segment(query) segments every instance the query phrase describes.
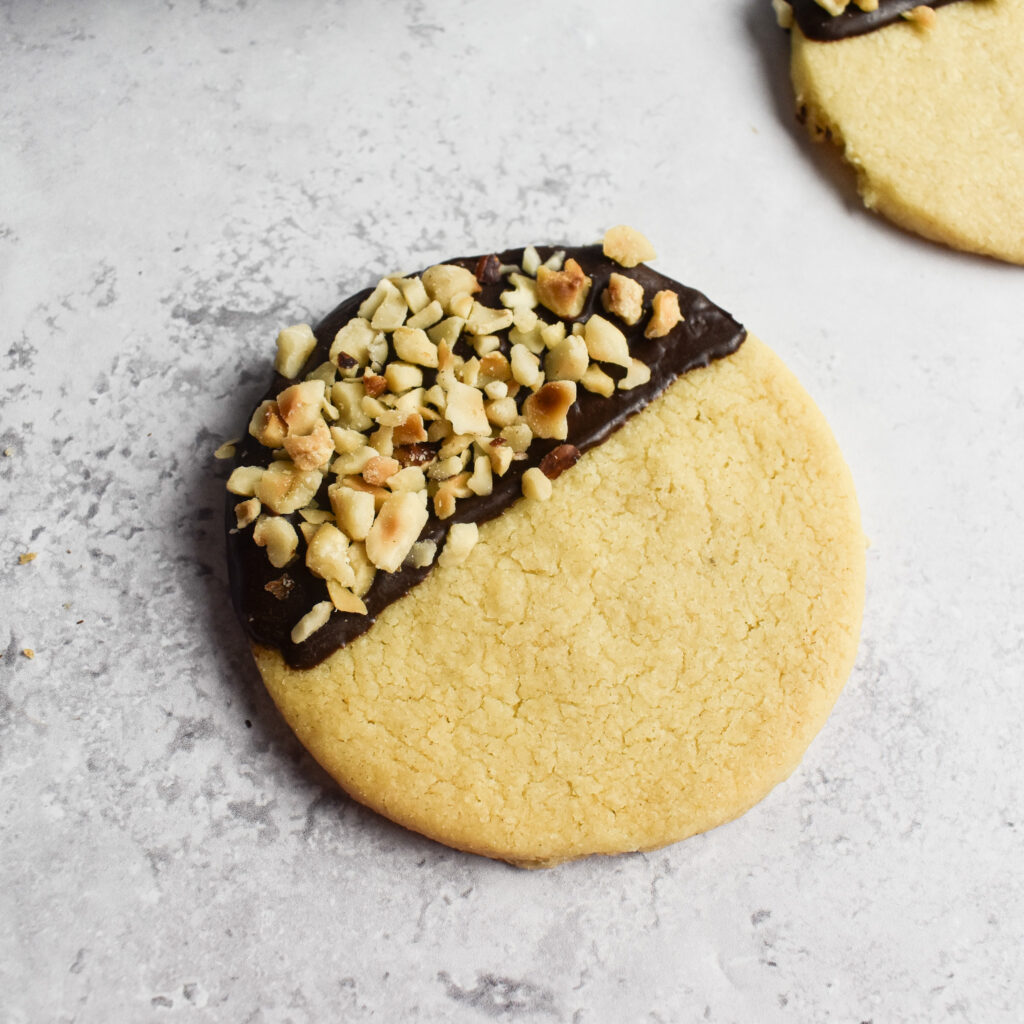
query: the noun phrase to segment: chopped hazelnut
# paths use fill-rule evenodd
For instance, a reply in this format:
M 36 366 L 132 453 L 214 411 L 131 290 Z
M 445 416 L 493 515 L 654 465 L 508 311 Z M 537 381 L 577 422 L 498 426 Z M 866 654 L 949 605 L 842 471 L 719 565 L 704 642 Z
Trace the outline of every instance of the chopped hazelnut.
M 579 381 L 583 376 L 589 364 L 589 355 L 586 343 L 581 337 L 569 335 L 556 344 L 548 353 L 545 359 L 545 371 L 549 380 L 566 380 Z
M 328 495 L 338 526 L 351 540 L 364 540 L 373 522 L 376 510 L 373 493 L 355 490 L 343 484 L 335 483 L 328 488 Z
M 501 279 L 501 261 L 495 253 L 479 257 L 474 270 L 474 275 L 480 284 L 484 285 L 495 284 Z
M 351 589 L 334 580 L 328 580 L 326 586 L 334 609 L 342 613 L 366 615 L 367 611 L 366 605 L 359 596 L 355 595 Z
M 603 238 L 603 254 L 626 268 L 633 268 L 639 264 L 655 258 L 656 254 L 651 244 L 639 231 L 624 225 L 610 228 Z
M 521 344 L 514 344 L 511 349 L 510 360 L 512 377 L 523 386 L 532 387 L 540 383 L 544 377 L 539 366 L 539 360 L 536 355 L 532 354 L 526 346 Z
M 436 542 L 431 540 L 415 542 L 411 550 L 408 561 L 415 568 L 424 568 L 432 564 L 436 554 L 437 546 Z
M 772 0 L 772 5 L 778 26 L 785 30 L 792 28 L 794 21 L 792 5 L 786 0 Z
M 350 319 L 336 334 L 329 351 L 329 359 L 342 369 L 343 374 L 354 373 L 356 368 L 366 366 L 370 360 L 369 351 L 370 346 L 379 336 L 368 321 L 360 317 Z
M 427 441 L 427 434 L 421 413 L 409 413 L 394 429 L 393 439 L 396 446 L 403 446 Z
M 447 397 L 445 416 L 455 432 L 461 434 L 476 434 L 489 432 L 487 415 L 485 411 L 482 391 L 452 379 L 446 389 Z
M 375 331 L 393 331 L 402 326 L 409 311 L 404 296 L 392 282 L 385 279 L 380 282 L 379 288 L 383 288 L 383 299 L 372 315 L 371 326 Z
M 563 472 L 575 465 L 581 456 L 580 450 L 576 446 L 569 444 L 564 444 L 558 446 L 547 454 L 540 463 L 539 468 L 549 480 L 557 479 Z
M 332 523 L 325 523 L 317 527 L 308 545 L 305 562 L 307 567 L 313 574 L 323 579 L 336 581 L 345 586 L 351 586 L 355 581 L 355 575 L 348 559 L 349 538 Z
M 580 381 L 585 390 L 598 394 L 604 397 L 609 397 L 616 391 L 616 384 L 613 378 L 595 364 L 590 364 Z
M 393 394 L 398 395 L 421 386 L 423 382 L 423 372 L 420 367 L 409 363 L 399 361 L 390 363 L 385 369 L 384 374 L 388 388 Z
M 329 621 L 333 606 L 330 601 L 324 601 L 317 604 L 299 620 L 291 632 L 291 639 L 293 643 L 298 644 L 302 643 Z
M 261 511 L 261 504 L 257 498 L 250 498 L 245 501 L 239 503 L 235 505 L 236 525 L 239 530 L 243 529 L 254 523 Z
M 544 438 L 565 439 L 568 431 L 567 414 L 576 399 L 576 383 L 571 381 L 556 381 L 546 383 L 537 391 L 528 396 L 523 406 L 523 416 L 535 436 Z
M 444 311 L 439 301 L 433 300 L 419 311 L 407 319 L 405 326 L 416 329 L 425 329 L 431 327 L 441 321 L 444 316 Z
M 276 568 L 283 568 L 293 559 L 298 546 L 298 536 L 290 521 L 280 516 L 263 516 L 256 521 L 253 531 L 253 540 L 258 546 L 266 548 L 269 561 Z
M 537 467 L 532 467 L 524 473 L 521 484 L 524 497 L 533 500 L 545 501 L 549 499 L 553 491 L 551 480 Z
M 663 290 L 656 293 L 652 301 L 652 314 L 644 333 L 646 339 L 665 337 L 676 325 L 684 320 L 680 310 L 678 296 L 673 290 Z
M 493 478 L 491 461 L 488 456 L 480 455 L 475 458 L 473 472 L 468 482 L 468 487 L 474 494 L 483 496 L 491 494 L 493 490 Z
M 422 280 L 429 297 L 439 302 L 447 312 L 452 299 L 461 294 L 475 294 L 481 290 L 480 284 L 472 272 L 464 268 L 448 264 L 434 265 L 422 274 Z
M 277 337 L 277 353 L 274 365 L 276 372 L 289 379 L 296 377 L 315 348 L 316 339 L 309 324 L 299 324 L 281 330 Z
M 601 295 L 603 309 L 617 316 L 628 325 L 635 325 L 642 317 L 644 292 L 643 286 L 637 281 L 624 275 L 612 273 L 607 287 Z
M 621 390 L 630 390 L 649 382 L 651 378 L 651 371 L 649 366 L 642 361 L 634 358 L 628 371 L 625 377 L 618 382 L 618 388 Z
M 498 310 L 482 306 L 479 302 L 473 301 L 471 311 L 466 321 L 465 329 L 470 335 L 479 336 L 493 334 L 510 326 L 513 321 L 513 313 L 507 309 Z
M 410 311 L 415 314 L 429 305 L 430 300 L 421 279 L 417 277 L 411 278 L 399 278 L 393 282 L 401 292 Z
M 290 461 L 275 461 L 270 464 L 261 476 L 254 491 L 256 497 L 273 512 L 279 515 L 285 515 L 296 511 L 309 503 L 320 486 L 322 475 L 318 470 L 301 470 Z
M 312 380 L 290 386 L 281 392 L 277 398 L 278 409 L 281 417 L 286 425 L 288 434 L 307 435 L 314 429 L 317 420 L 321 418 L 321 406 L 325 393 L 324 381 Z
M 357 380 L 336 382 L 333 386 L 331 394 L 332 400 L 339 413 L 339 422 L 341 427 L 358 431 L 364 431 L 370 429 L 373 423 L 369 416 L 362 410 L 362 401 L 365 396 L 365 390 L 362 382 Z
M 365 393 L 369 397 L 376 398 L 385 393 L 388 389 L 388 382 L 386 377 L 367 373 L 362 376 L 362 381 Z
M 293 463 L 301 470 L 311 470 L 316 469 L 326 463 L 335 452 L 334 440 L 328 427 L 323 419 L 319 419 L 311 433 L 304 436 L 289 436 L 284 439 L 283 446 Z
M 500 298 L 502 305 L 509 309 L 534 309 L 540 301 L 536 283 L 532 278 L 512 272 L 509 276 L 509 282 L 513 287 L 501 293 Z
M 365 481 L 371 485 L 380 486 L 386 483 L 388 479 L 396 474 L 401 468 L 399 462 L 393 458 L 380 456 L 376 456 L 368 460 L 362 471 L 362 475 Z
M 393 340 L 396 353 L 399 359 L 412 364 L 433 368 L 438 367 L 438 350 L 437 346 L 422 329 L 404 327 L 400 327 L 393 333 Z
M 398 570 L 427 521 L 426 491 L 412 492 L 403 491 L 394 493 L 386 498 L 366 538 L 366 553 L 370 560 L 377 568 L 390 572 Z
M 230 475 L 225 488 L 231 493 L 239 496 L 250 497 L 256 493 L 256 489 L 265 471 L 263 467 L 248 466 L 235 468 Z
M 609 321 L 598 315 L 593 315 L 584 326 L 584 340 L 591 360 L 610 363 L 628 368 L 631 360 L 627 340 L 622 331 Z
M 430 444 L 422 443 L 404 444 L 396 447 L 392 455 L 405 467 L 410 466 L 423 466 L 432 462 L 436 457 L 436 451 Z
M 560 317 L 570 319 L 580 316 L 592 283 L 591 279 L 585 275 L 577 261 L 569 258 L 563 271 L 553 271 L 543 266 L 538 269 L 537 282 L 537 292 L 540 303 Z
M 281 416 L 276 401 L 268 400 L 261 403 L 257 408 L 250 421 L 248 430 L 250 434 L 264 446 L 273 449 L 280 448 L 283 444 L 288 428 Z
M 287 574 L 283 574 L 282 576 L 265 584 L 264 589 L 279 601 L 284 601 L 295 586 L 295 581 Z

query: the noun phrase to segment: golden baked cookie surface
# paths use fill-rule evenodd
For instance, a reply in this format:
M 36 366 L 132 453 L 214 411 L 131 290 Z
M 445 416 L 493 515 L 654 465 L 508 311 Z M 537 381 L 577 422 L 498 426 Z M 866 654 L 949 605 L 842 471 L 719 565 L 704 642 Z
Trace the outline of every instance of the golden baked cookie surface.
M 290 670 L 277 652 L 256 647 L 257 664 L 275 701 L 304 744 L 350 794 L 399 823 L 456 847 L 524 864 L 541 865 L 584 855 L 653 848 L 717 825 L 746 810 L 791 772 L 828 714 L 853 664 L 863 600 L 864 546 L 851 478 L 827 426 L 796 380 L 766 347 L 750 336 L 736 354 L 688 375 L 559 479 L 549 502 L 524 502 L 480 528 L 480 540 L 462 565 L 437 567 L 425 581 L 381 614 L 372 630 L 312 669 Z
M 946 6 L 935 12 L 928 27 L 908 21 L 838 42 L 812 42 L 793 28 L 791 69 L 799 111 L 803 112 L 813 133 L 830 135 L 857 173 L 859 189 L 866 205 L 908 230 L 958 248 L 1024 264 L 1024 94 L 1019 71 L 1024 45 L 1024 2 L 1020 0 L 975 0 Z

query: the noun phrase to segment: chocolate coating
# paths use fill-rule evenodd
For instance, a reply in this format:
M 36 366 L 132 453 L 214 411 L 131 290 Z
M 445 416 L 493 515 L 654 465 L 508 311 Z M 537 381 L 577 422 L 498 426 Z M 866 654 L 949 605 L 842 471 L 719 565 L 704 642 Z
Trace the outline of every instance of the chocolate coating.
M 738 349 L 746 333 L 740 324 L 696 290 L 685 287 L 642 265 L 626 271 L 603 256 L 601 245 L 566 250 L 567 258 L 575 258 L 593 283 L 578 321 L 604 311 L 599 298 L 613 272 L 623 273 L 641 282 L 645 291 L 644 316 L 633 328 L 611 319 L 625 332 L 631 352 L 651 367 L 651 380 L 645 385 L 604 398 L 579 387 L 577 400 L 569 411 L 567 441 L 535 438 L 525 460 L 513 461 L 505 476 L 495 477 L 493 494 L 459 500 L 453 517 L 441 522 L 432 512 L 420 539 L 436 541 L 439 552 L 450 525 L 459 522 L 483 522 L 496 516 L 521 497 L 521 476 L 559 446 L 570 443 L 583 452 L 603 441 L 683 373 L 728 355 Z M 368 612 L 366 616 L 334 612 L 327 624 L 299 645 L 289 639 L 293 626 L 314 604 L 327 599 L 326 584 L 307 570 L 301 557 L 284 570 L 271 567 L 264 550 L 253 543 L 251 529 L 235 531 L 235 495 L 229 495 L 226 510 L 228 562 L 233 603 L 251 641 L 278 649 L 292 668 L 310 668 L 370 628 L 379 613 L 426 577 L 432 569 L 403 566 L 397 573 L 378 572 L 364 599 Z M 335 334 L 356 314 L 360 304 L 371 292 L 367 289 L 338 306 L 313 330 L 319 343 L 299 378 L 325 361 Z M 666 289 L 676 291 L 684 319 L 665 338 L 645 339 L 643 333 L 655 292 Z M 509 287 L 505 279 L 492 282 L 493 274 L 478 271 L 486 256 L 448 261 L 479 273 L 483 288 L 476 297 L 485 307 L 500 307 L 500 293 Z M 238 445 L 236 465 L 268 465 L 272 454 L 249 435 Z M 522 264 L 522 248 L 496 254 L 502 264 Z M 265 397 L 271 399 L 292 382 L 276 374 Z M 293 585 L 272 587 L 279 597 L 267 590 L 266 585 L 286 575 Z M 626 373 L 621 368 L 604 365 L 605 371 L 618 380 Z M 318 498 L 320 507 L 328 507 L 326 478 Z M 472 352 L 461 338 L 454 351 L 466 357 Z M 557 319 L 540 306 L 535 312 L 551 322 Z M 542 259 L 548 258 L 556 249 L 538 247 Z M 501 347 L 507 356 L 511 345 L 504 336 Z M 286 517 L 297 523 L 301 518 L 296 514 Z
M 818 41 L 834 41 L 868 33 L 899 20 L 903 14 L 922 4 L 923 0 L 879 0 L 878 10 L 870 12 L 861 11 L 853 2 L 841 15 L 832 16 L 814 0 L 790 0 L 796 24 L 807 38 Z M 961 0 L 927 0 L 927 6 L 936 8 Z

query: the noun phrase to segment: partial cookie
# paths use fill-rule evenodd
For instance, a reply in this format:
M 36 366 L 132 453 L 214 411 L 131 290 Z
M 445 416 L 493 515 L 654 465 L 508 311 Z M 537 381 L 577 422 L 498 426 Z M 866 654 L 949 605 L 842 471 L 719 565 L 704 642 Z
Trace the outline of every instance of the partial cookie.
M 468 306 L 446 285 L 448 270 L 388 282 L 414 302 L 392 309 L 388 328 L 360 295 L 327 318 L 296 380 L 337 377 L 292 442 L 329 431 L 339 447 L 308 473 L 323 472 L 314 506 L 297 483 L 279 513 L 249 504 L 290 492 L 260 469 L 289 438 L 266 435 L 274 413 L 265 403 L 249 437 L 232 477 L 229 550 L 237 602 L 268 691 L 303 743 L 350 794 L 394 821 L 454 847 L 535 867 L 590 854 L 651 849 L 717 825 L 743 812 L 789 774 L 826 718 L 853 664 L 863 603 L 864 547 L 851 477 L 821 414 L 776 356 L 702 295 L 637 264 L 650 255 L 629 233 L 629 244 L 609 244 L 616 263 L 594 246 L 559 254 L 544 248 L 456 262 L 480 287 Z M 382 446 L 365 460 L 373 481 L 387 458 L 401 463 L 389 414 L 415 389 L 428 438 L 414 442 L 425 488 L 387 486 L 414 462 L 372 484 L 355 469 L 356 432 Z M 438 368 L 421 346 L 423 382 L 402 392 L 397 355 L 412 353 L 396 320 L 414 320 L 435 301 L 451 316 L 482 326 L 439 349 Z M 368 538 L 398 495 L 403 507 L 429 513 L 389 519 L 406 550 L 395 573 L 379 565 L 368 583 L 366 563 L 381 559 Z M 485 413 L 507 397 L 498 421 L 462 434 L 472 401 L 463 388 L 479 392 Z M 268 520 L 286 536 L 272 566 L 252 531 Z M 361 520 L 328 484 L 338 481 L 374 497 Z M 359 428 L 340 400 L 356 381 L 364 391 L 357 410 L 376 422 Z M 316 631 L 286 638 L 310 607 L 329 613 Z M 348 339 L 384 336 L 343 359 Z M 280 414 L 284 381 L 277 379 L 268 398 Z M 557 402 L 538 399 L 551 385 L 566 393 Z M 486 390 L 499 376 L 507 389 L 497 398 Z M 376 389 L 391 377 L 400 393 Z
M 1024 264 L 1024 94 L 1019 73 L 1024 45 L 1024 2 L 1020 0 L 949 0 L 927 7 L 903 0 L 879 0 L 876 11 L 872 0 L 860 4 L 818 0 L 794 0 L 793 5 L 775 2 L 783 23 L 793 18 L 791 67 L 798 112 L 816 137 L 833 140 L 857 173 L 858 187 L 865 204 L 906 229 L 949 246 Z M 828 11 L 844 9 L 834 18 Z

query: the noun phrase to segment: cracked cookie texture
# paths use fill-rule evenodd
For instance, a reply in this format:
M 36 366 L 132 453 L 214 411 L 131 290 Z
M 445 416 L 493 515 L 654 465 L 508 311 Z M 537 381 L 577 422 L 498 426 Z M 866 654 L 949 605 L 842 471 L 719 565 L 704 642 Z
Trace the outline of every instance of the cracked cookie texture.
M 1024 90 L 1019 72 L 1024 45 L 1024 0 L 967 0 L 930 12 L 927 18 L 900 21 L 856 37 L 833 41 L 811 41 L 793 26 L 791 70 L 798 112 L 816 137 L 833 140 L 857 174 L 858 188 L 866 205 L 909 231 L 950 246 L 1020 264 L 1024 263 Z
M 423 582 L 381 612 L 373 628 L 310 669 L 291 668 L 277 650 L 254 644 L 257 665 L 277 706 L 308 750 L 351 796 L 405 827 L 462 850 L 536 868 L 589 855 L 653 849 L 719 825 L 750 808 L 792 772 L 834 705 L 854 662 L 863 604 L 865 548 L 852 479 L 825 420 L 791 373 L 763 343 L 750 335 L 735 353 L 684 376 L 559 478 L 546 502 L 522 501 L 479 528 L 479 540 L 461 564 L 439 564 Z

